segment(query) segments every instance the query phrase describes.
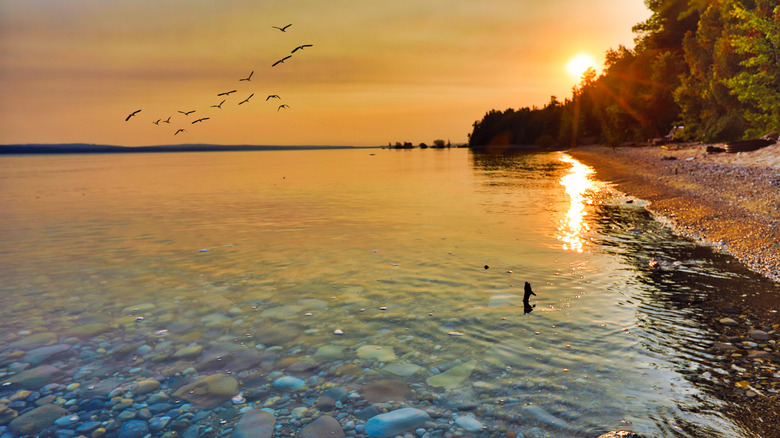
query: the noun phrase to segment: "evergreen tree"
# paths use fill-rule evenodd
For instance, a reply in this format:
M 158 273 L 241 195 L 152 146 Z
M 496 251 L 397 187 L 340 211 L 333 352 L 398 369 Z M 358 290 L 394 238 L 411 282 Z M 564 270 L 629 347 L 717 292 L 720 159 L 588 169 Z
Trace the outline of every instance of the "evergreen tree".
M 734 37 L 730 40 L 736 52 L 744 57 L 740 65 L 744 68 L 725 82 L 744 106 L 744 116 L 750 125 L 746 131 L 746 136 L 757 136 L 775 130 L 780 130 L 780 7 L 775 0 L 755 0 L 755 5 L 751 8 L 744 4 L 737 3 L 732 11 L 731 16 L 737 19 Z

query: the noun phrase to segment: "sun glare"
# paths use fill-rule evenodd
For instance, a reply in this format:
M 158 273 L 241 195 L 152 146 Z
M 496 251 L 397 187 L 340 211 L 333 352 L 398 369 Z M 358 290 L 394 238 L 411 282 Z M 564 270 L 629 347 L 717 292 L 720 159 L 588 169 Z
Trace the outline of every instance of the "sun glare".
M 560 183 L 565 189 L 570 198 L 570 208 L 561 222 L 559 238 L 563 243 L 561 248 L 582 253 L 586 242 L 586 234 L 589 229 L 588 225 L 585 221 L 586 214 L 586 206 L 592 203 L 593 192 L 597 188 L 589 176 L 593 173 L 593 169 L 579 162 L 568 155 L 564 155 L 560 160 L 572 166 L 570 173 L 561 178 Z
M 580 79 L 583 73 L 590 67 L 596 68 L 596 62 L 594 58 L 590 55 L 583 53 L 579 53 L 570 59 L 566 65 L 566 70 L 573 78 Z

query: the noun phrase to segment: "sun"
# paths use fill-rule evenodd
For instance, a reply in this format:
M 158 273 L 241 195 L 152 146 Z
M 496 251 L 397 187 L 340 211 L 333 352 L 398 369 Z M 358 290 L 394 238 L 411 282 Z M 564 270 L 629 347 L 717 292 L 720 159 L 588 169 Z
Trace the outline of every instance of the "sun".
M 591 55 L 584 53 L 579 53 L 570 59 L 566 65 L 566 70 L 573 78 L 580 79 L 583 73 L 589 68 L 596 68 L 596 61 Z

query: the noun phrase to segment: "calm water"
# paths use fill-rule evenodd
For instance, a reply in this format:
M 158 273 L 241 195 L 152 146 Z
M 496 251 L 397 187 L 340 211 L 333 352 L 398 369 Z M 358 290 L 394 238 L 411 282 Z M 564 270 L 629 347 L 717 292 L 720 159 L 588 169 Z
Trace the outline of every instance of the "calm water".
M 531 436 L 592 437 L 612 429 L 628 429 L 647 436 L 749 436 L 719 414 L 719 403 L 684 377 L 710 371 L 708 349 L 716 335 L 700 327 L 698 310 L 678 304 L 677 295 L 706 296 L 729 282 L 752 281 L 750 276 L 721 255 L 678 238 L 656 224 L 638 202 L 629 204 L 605 185 L 592 180 L 589 169 L 561 153 L 488 156 L 461 150 L 352 150 L 0 157 L 0 228 L 1 358 L 9 358 L 26 336 L 50 332 L 82 352 L 57 363 L 79 377 L 86 367 L 99 368 L 113 377 L 135 379 L 137 373 L 157 376 L 198 363 L 199 357 L 173 357 L 182 347 L 202 345 L 203 352 L 247 349 L 272 354 L 279 361 L 243 371 L 243 377 L 280 370 L 287 357 L 314 359 L 323 380 L 341 383 L 336 367 L 358 363 L 363 373 L 350 383 L 355 391 L 371 381 L 391 377 L 407 384 L 419 400 L 426 398 L 475 405 L 478 418 L 488 429 L 502 423 Z M 109 328 L 94 335 L 67 335 L 72 328 L 97 323 Z M 532 313 L 523 313 L 523 285 L 527 280 L 533 286 Z M 448 370 L 462 371 L 444 383 L 431 377 Z M 127 349 L 145 345 L 153 347 L 126 358 Z M 372 361 L 370 350 L 393 354 Z M 392 406 L 415 406 L 415 398 Z M 0 373 L 8 379 L 14 372 L 7 366 Z

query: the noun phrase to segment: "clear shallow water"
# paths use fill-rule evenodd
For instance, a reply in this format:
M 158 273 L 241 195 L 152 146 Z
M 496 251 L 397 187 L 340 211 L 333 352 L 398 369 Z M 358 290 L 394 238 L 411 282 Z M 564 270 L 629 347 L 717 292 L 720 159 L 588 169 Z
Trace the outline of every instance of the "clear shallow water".
M 133 380 L 142 375 L 169 377 L 162 387 L 181 385 L 183 371 L 192 366 L 201 369 L 207 355 L 247 350 L 263 354 L 254 366 L 236 373 L 245 392 L 251 391 L 255 376 L 282 370 L 295 359 L 315 360 L 321 384 L 347 385 L 359 394 L 370 382 L 391 378 L 410 389 L 413 396 L 392 406 L 417 406 L 427 399 L 454 413 L 471 411 L 494 434 L 506 426 L 530 436 L 589 437 L 614 429 L 628 429 L 646 436 L 750 436 L 718 413 L 718 403 L 684 377 L 710 369 L 708 350 L 716 336 L 701 326 L 696 308 L 680 304 L 752 278 L 723 256 L 676 237 L 656 224 L 638 202 L 630 204 L 603 184 L 592 181 L 588 168 L 560 153 L 501 156 L 475 155 L 466 150 L 331 150 L 307 151 L 5 157 L 0 160 L 0 228 L 1 358 L 6 379 L 15 373 L 8 364 L 26 336 L 49 332 L 81 353 L 53 361 L 77 381 L 106 377 Z M 523 283 L 534 286 L 533 312 L 523 314 Z M 101 324 L 107 328 L 94 335 L 67 335 L 84 324 Z M 465 371 L 466 377 L 449 379 L 444 387 L 433 376 L 452 369 Z M 203 346 L 202 354 L 181 358 L 174 353 L 187 346 Z M 367 357 L 367 350 L 380 348 L 394 356 L 378 362 Z M 342 367 L 357 363 L 360 375 L 346 380 Z

